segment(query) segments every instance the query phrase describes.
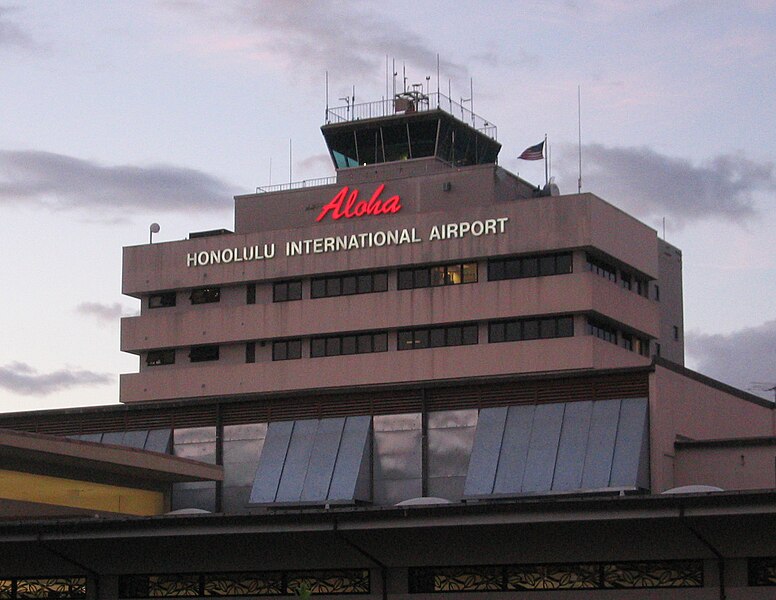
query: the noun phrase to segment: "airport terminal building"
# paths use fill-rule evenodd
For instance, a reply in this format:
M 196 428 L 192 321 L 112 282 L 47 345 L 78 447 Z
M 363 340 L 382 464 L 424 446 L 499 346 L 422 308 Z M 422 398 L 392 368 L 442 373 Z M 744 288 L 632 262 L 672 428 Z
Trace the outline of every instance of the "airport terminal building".
M 388 599 L 461 598 L 766 599 L 776 594 L 776 417 L 775 404 L 685 369 L 681 252 L 640 221 L 591 193 L 559 194 L 555 186 L 536 187 L 499 166 L 495 127 L 442 95 L 409 92 L 387 101 L 329 109 L 322 130 L 337 176 L 267 188 L 235 198 L 234 229 L 193 233 L 185 240 L 124 248 L 123 293 L 140 300 L 140 315 L 122 319 L 121 350 L 138 355 L 138 372 L 120 376 L 120 406 L 0 414 L 0 598 L 121 598 L 293 596 L 302 585 L 323 599 L 346 595 Z

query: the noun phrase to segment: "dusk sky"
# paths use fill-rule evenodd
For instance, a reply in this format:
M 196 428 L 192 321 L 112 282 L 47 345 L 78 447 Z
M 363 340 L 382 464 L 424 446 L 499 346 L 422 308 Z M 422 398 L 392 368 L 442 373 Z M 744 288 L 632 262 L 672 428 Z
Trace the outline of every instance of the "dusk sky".
M 744 389 L 776 380 L 776 0 L 720 2 L 656 0 L 374 1 L 45 1 L 0 1 L 0 263 L 5 287 L 0 299 L 0 411 L 118 403 L 118 373 L 138 371 L 138 358 L 119 351 L 119 319 L 139 312 L 139 300 L 121 296 L 121 247 L 148 242 L 150 223 L 159 222 L 158 242 L 183 239 L 192 231 L 232 227 L 233 196 L 267 185 L 334 174 L 319 127 L 324 123 L 326 71 L 331 106 L 355 89 L 356 103 L 382 99 L 386 92 L 386 57 L 410 83 L 427 82 L 435 92 L 438 54 L 441 91 L 459 101 L 473 93 L 474 111 L 498 127 L 501 166 L 536 184 L 545 182 L 543 163 L 516 160 L 523 150 L 549 136 L 553 173 L 562 193 L 577 192 L 578 90 L 581 85 L 583 188 L 632 213 L 659 232 L 683 251 L 687 367 Z M 289 170 L 289 140 L 294 154 Z

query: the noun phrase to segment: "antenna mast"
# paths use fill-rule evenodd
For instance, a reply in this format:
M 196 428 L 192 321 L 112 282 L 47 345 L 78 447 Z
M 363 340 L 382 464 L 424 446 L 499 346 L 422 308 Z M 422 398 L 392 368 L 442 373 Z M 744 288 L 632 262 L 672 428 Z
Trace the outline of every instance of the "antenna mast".
M 578 188 L 578 193 L 581 193 L 582 185 L 582 155 L 581 132 L 581 87 L 582 86 L 578 85 L 578 149 L 579 165 Z

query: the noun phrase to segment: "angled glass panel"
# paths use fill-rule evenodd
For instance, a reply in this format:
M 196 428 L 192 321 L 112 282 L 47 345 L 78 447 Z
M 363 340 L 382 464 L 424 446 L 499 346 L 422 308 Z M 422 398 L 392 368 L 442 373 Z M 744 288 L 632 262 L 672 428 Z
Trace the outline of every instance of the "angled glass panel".
M 276 497 L 276 502 L 296 502 L 300 501 L 306 475 L 308 471 L 310 460 L 319 422 L 318 420 L 300 420 L 295 421 Z
M 250 503 L 270 503 L 275 501 L 294 425 L 293 421 L 269 423 L 263 448 L 260 457 L 250 496 Z
M 522 488 L 522 492 L 545 492 L 551 490 L 564 413 L 566 405 L 565 403 L 555 403 L 553 404 L 541 404 L 536 406 L 531 434 L 531 440 L 528 452 Z
M 568 402 L 564 415 L 552 487 L 553 491 L 568 491 L 582 489 L 582 478 L 593 406 L 592 401 Z
M 640 487 L 649 488 L 649 483 L 642 480 L 646 465 L 641 463 L 648 462 L 647 449 L 648 439 L 647 416 L 647 398 L 632 398 L 622 400 L 610 480 L 610 487 Z
M 157 429 L 149 431 L 144 447 L 144 450 L 162 453 L 168 453 L 171 439 L 171 429 Z
M 620 400 L 602 400 L 594 402 L 588 444 L 588 448 L 583 472 L 582 487 L 586 489 L 604 488 L 609 486 L 616 434 L 620 408 Z
M 118 432 L 108 432 L 103 434 L 101 442 L 105 444 L 120 445 L 122 444 L 125 433 L 122 431 Z
M 501 447 L 495 484 L 493 492 L 497 494 L 512 494 L 521 492 L 531 435 L 531 430 L 535 412 L 535 405 L 520 405 L 509 407 L 503 439 Z
M 320 420 L 313 445 L 309 466 L 304 482 L 301 498 L 303 502 L 323 501 L 327 498 L 341 441 L 345 422 L 345 417 Z
M 361 479 L 369 475 L 369 470 L 364 468 L 369 456 L 369 443 L 371 428 L 371 417 L 366 415 L 346 417 L 341 442 L 338 452 L 327 500 L 334 501 L 342 501 L 367 500 L 371 498 L 356 498 L 358 489 L 370 489 L 367 482 Z
M 464 496 L 476 496 L 489 495 L 493 493 L 507 416 L 507 407 L 483 408 L 479 413 L 475 436 L 464 488 Z
M 140 449 L 144 449 L 144 448 L 148 434 L 148 430 L 141 430 L 139 431 L 129 431 L 125 432 L 122 443 L 122 445 L 133 448 Z

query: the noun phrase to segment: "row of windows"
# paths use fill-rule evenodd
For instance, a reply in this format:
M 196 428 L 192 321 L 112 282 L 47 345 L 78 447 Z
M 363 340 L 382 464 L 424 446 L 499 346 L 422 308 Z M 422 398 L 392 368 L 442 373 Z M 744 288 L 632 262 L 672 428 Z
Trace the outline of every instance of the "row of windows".
M 546 276 L 571 273 L 573 269 L 572 262 L 572 253 L 564 253 L 519 257 L 512 257 L 493 259 L 488 260 L 488 280 L 493 281 L 542 276 Z
M 548 317 L 511 319 L 488 322 L 488 342 L 493 343 L 574 337 L 574 318 L 568 315 Z M 475 322 L 445 326 L 421 327 L 399 330 L 397 334 L 397 350 L 406 350 L 477 344 L 479 327 Z M 388 332 L 364 332 L 355 334 L 340 334 L 310 338 L 310 358 L 381 352 L 388 351 Z M 593 319 L 588 319 L 586 333 L 645 356 L 649 356 L 649 340 L 635 335 L 619 331 L 610 325 Z M 302 359 L 302 338 L 272 341 L 272 361 Z M 219 360 L 219 345 L 203 345 L 191 347 L 188 357 L 192 363 Z M 145 363 L 150 366 L 175 364 L 175 349 L 148 351 Z M 246 364 L 255 362 L 256 342 L 248 342 L 246 346 Z
M 572 252 L 488 259 L 488 280 L 493 281 L 573 273 Z M 476 262 L 467 262 L 398 269 L 397 285 L 400 290 L 478 282 L 478 266 Z M 313 278 L 311 282 L 311 299 L 388 291 L 388 271 L 377 271 L 364 273 Z M 273 283 L 273 302 L 302 300 L 302 279 L 295 279 Z M 587 254 L 587 269 L 613 282 L 617 282 L 617 271 L 615 266 Z M 622 287 L 646 297 L 648 293 L 648 280 L 621 271 L 620 280 Z M 220 302 L 220 287 L 205 287 L 192 290 L 190 296 L 191 304 Z M 176 292 L 168 292 L 149 296 L 149 309 L 176 306 Z M 248 284 L 246 291 L 246 304 L 256 304 L 256 284 Z M 659 292 L 656 286 L 656 300 Z
M 407 350 L 451 346 L 478 344 L 478 325 L 473 324 L 439 327 L 416 328 L 398 331 L 398 350 Z
M 562 337 L 570 337 L 574 336 L 573 318 L 569 316 L 506 320 L 489 324 L 489 343 L 517 341 L 537 339 L 546 339 Z
M 588 270 L 612 282 L 617 282 L 617 270 L 615 266 L 603 260 L 590 256 L 592 255 L 586 254 L 586 265 Z M 622 288 L 636 293 L 644 297 L 648 297 L 649 284 L 647 279 L 632 274 L 621 270 L 620 273 L 620 283 Z M 655 285 L 655 300 L 659 300 L 659 288 Z
M 399 269 L 398 274 L 398 290 L 462 284 L 467 283 L 475 283 L 478 279 L 478 270 L 476 262 L 429 266 L 405 269 Z
M 377 333 L 370 333 L 339 335 L 312 338 L 310 342 L 310 356 L 313 358 L 317 357 L 347 355 L 378 352 L 384 352 L 388 350 L 388 335 L 385 331 Z
M 650 343 L 648 339 L 631 334 L 619 331 L 611 325 L 594 319 L 588 318 L 587 323 L 587 333 L 608 342 L 622 347 L 630 351 L 636 352 L 643 356 L 649 356 Z
M 386 270 L 381 272 L 365 273 L 354 275 L 334 276 L 319 278 L 312 278 L 311 283 L 311 298 L 317 298 L 332 297 L 377 292 L 388 291 L 388 274 Z

